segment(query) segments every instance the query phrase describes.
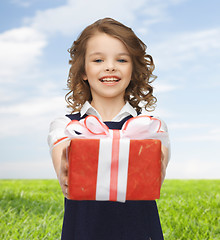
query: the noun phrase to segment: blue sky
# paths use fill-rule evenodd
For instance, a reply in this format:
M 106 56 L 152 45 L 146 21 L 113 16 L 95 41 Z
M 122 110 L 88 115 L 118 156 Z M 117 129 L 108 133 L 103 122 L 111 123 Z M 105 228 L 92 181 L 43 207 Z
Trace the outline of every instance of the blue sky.
M 135 6 L 133 0 L 90 1 L 32 0 L 3 0 L 0 4 L 0 124 L 0 144 L 1 148 L 0 169 L 0 178 L 56 178 L 46 142 L 49 123 L 56 117 L 61 116 L 68 112 L 64 99 L 69 66 L 68 62 L 69 58 L 68 49 L 84 27 L 96 20 L 107 16 L 112 17 L 131 27 L 136 33 L 148 46 L 148 53 L 153 56 L 156 67 L 155 73 L 158 77 L 154 83 L 155 93 L 158 99 L 157 108 L 153 114 L 162 118 L 168 124 L 172 147 L 171 159 L 167 172 L 167 178 L 219 178 L 220 160 L 219 148 L 220 144 L 220 116 L 219 112 L 220 98 L 220 18 L 219 14 L 220 2 L 216 0 L 135 0 Z

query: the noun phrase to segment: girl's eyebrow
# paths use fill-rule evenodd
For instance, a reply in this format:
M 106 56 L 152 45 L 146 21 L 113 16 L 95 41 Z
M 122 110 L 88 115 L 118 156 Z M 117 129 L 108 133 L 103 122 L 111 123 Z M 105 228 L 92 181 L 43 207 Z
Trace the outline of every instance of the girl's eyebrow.
M 130 54 L 128 53 L 120 53 L 117 55 L 121 56 L 125 55 L 130 57 Z
M 104 53 L 100 52 L 95 52 L 90 54 L 89 55 L 89 56 L 98 55 L 102 55 Z

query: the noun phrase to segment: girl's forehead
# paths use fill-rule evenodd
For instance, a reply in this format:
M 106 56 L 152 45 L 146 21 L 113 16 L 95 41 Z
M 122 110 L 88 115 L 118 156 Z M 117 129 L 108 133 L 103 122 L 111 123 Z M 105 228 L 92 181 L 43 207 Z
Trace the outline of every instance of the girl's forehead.
M 107 34 L 103 33 L 97 33 L 94 35 L 88 40 L 86 48 L 86 52 L 91 54 L 94 53 L 117 52 L 119 52 L 129 54 L 127 49 L 125 45 L 122 41 L 117 38 Z

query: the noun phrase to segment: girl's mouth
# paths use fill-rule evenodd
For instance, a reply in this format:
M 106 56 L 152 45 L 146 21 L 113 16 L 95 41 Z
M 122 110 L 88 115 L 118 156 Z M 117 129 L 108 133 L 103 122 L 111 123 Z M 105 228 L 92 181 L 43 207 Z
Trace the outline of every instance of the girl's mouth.
M 98 80 L 104 83 L 112 83 L 119 82 L 121 79 L 119 77 L 115 76 L 106 76 L 101 78 Z

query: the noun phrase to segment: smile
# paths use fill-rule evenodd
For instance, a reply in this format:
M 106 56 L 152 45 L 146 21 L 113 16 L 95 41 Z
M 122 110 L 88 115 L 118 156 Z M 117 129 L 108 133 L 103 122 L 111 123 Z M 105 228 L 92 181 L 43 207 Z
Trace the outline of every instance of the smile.
M 121 79 L 119 77 L 115 76 L 106 76 L 101 78 L 100 77 L 99 81 L 104 82 L 112 83 L 111 82 L 113 83 L 114 82 L 119 82 Z

